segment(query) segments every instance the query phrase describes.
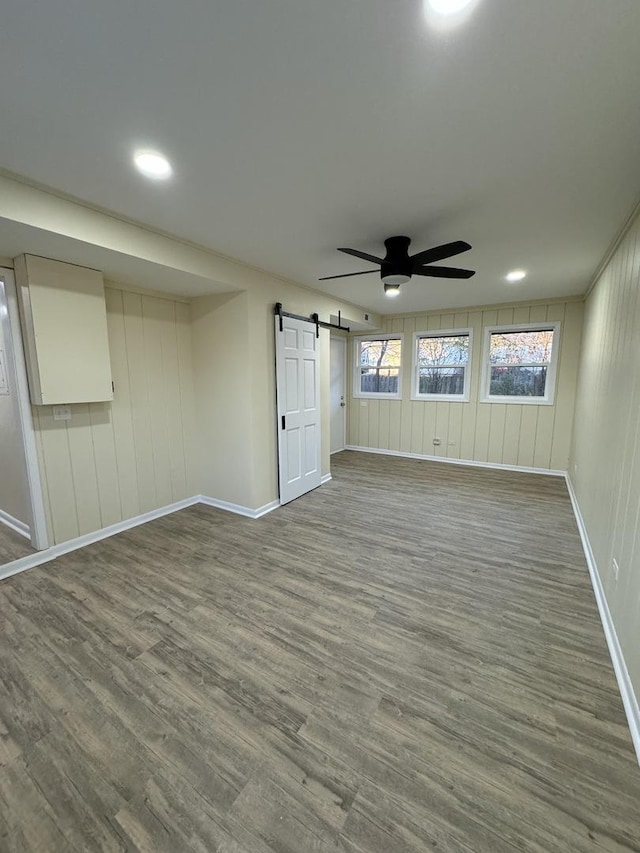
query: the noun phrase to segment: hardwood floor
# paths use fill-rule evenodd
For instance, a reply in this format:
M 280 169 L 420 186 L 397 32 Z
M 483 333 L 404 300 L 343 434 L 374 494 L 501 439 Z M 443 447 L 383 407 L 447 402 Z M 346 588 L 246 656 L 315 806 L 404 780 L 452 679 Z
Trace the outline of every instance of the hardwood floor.
M 256 522 L 199 505 L 90 546 L 0 583 L 0 851 L 216 851 L 220 853 L 454 853 L 640 851 L 640 777 L 564 483 L 557 479 L 344 452 L 332 458 L 333 482 Z
M 4 523 L 0 523 L 0 566 L 35 553 L 28 539 L 8 527 Z

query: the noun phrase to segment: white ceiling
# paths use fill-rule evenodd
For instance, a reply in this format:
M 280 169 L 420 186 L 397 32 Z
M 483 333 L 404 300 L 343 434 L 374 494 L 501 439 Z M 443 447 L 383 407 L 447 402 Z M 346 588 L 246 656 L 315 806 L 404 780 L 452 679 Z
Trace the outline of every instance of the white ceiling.
M 105 279 L 138 286 L 146 289 L 163 291 L 180 296 L 198 296 L 237 289 L 225 282 L 187 272 L 187 271 L 121 252 L 78 239 L 0 218 L 0 258 L 13 258 L 24 253 L 50 258 L 99 270 L 104 273 Z
M 137 0 L 4 0 L 0 41 L 0 163 L 11 171 L 125 216 L 378 311 L 390 313 L 581 293 L 640 193 L 640 2 L 629 0 L 480 0 L 468 22 L 445 33 L 428 25 L 419 0 L 228 0 Z M 337 246 L 353 246 L 379 255 L 383 238 L 396 234 L 412 236 L 414 251 L 442 242 L 466 239 L 475 249 L 451 262 L 479 270 L 469 282 L 414 279 L 395 302 L 384 298 L 378 275 L 317 285 L 317 277 L 366 269 L 368 265 L 335 252 Z M 166 184 L 151 183 L 134 173 L 129 160 L 135 146 L 158 147 L 172 159 L 176 176 Z M 504 274 L 516 265 L 531 271 L 524 284 L 506 284 Z

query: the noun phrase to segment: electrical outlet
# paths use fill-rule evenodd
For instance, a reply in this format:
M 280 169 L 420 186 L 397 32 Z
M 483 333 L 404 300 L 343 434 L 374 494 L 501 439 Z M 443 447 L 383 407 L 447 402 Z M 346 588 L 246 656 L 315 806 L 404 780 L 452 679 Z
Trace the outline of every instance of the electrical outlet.
M 436 446 L 440 446 L 441 444 L 441 439 L 437 437 L 436 436 L 433 440 L 433 445 Z
M 71 419 L 71 413 L 70 406 L 66 405 L 53 406 L 53 420 L 58 421 L 65 421 Z
M 618 581 L 619 570 L 619 566 L 617 561 L 614 557 L 612 560 L 612 569 L 615 582 L 617 583 Z

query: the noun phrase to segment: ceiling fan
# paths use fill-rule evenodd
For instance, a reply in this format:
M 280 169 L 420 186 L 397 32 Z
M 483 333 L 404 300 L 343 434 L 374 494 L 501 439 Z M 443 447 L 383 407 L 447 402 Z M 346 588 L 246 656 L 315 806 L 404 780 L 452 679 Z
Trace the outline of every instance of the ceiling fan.
M 415 275 L 454 279 L 468 279 L 474 275 L 475 271 L 460 268 L 429 266 L 433 263 L 467 251 L 473 247 L 463 241 L 457 241 L 431 248 L 409 257 L 408 251 L 411 239 L 405 236 L 397 236 L 385 239 L 386 254 L 383 259 L 358 250 L 349 248 L 338 248 L 339 251 L 376 264 L 380 266 L 380 275 L 384 285 L 385 293 L 389 296 L 398 295 L 400 286 L 408 282 Z M 324 277 L 318 280 L 326 280 L 370 274 L 379 271 L 375 269 L 354 273 Z

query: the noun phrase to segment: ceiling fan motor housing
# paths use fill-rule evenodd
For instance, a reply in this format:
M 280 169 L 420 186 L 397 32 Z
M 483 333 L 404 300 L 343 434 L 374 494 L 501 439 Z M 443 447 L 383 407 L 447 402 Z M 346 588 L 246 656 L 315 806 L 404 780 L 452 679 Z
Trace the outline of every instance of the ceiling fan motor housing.
M 395 287 L 407 283 L 411 279 L 413 268 L 412 260 L 409 256 L 408 251 L 411 241 L 409 237 L 401 236 L 388 238 L 385 242 L 387 253 L 381 265 L 381 278 L 385 285 L 390 285 Z

